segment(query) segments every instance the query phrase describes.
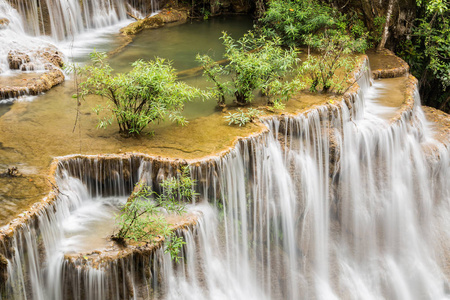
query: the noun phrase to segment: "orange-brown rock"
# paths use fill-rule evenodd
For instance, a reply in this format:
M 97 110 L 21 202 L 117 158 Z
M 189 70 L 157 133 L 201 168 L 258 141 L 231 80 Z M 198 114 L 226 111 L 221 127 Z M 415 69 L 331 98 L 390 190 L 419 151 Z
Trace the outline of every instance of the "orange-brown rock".
M 46 61 L 51 64 L 57 67 L 62 67 L 64 63 L 64 58 L 63 54 L 54 47 L 48 47 L 43 50 L 44 51 L 39 51 L 38 54 L 41 57 Z
M 33 78 L 25 81 L 24 85 L 18 86 L 8 86 L 0 87 L 0 99 L 14 98 L 25 95 L 37 95 L 43 92 L 50 90 L 54 86 L 59 84 L 63 82 L 65 78 L 63 72 L 49 64 L 46 67 L 48 71 L 37 78 Z
M 8 54 L 7 59 L 9 64 L 9 68 L 15 70 L 20 69 L 22 64 L 29 63 L 30 61 L 30 56 L 27 54 L 21 51 L 15 50 L 10 50 Z
M 374 79 L 385 78 L 394 78 L 404 76 L 409 72 L 409 66 L 404 60 L 397 56 L 391 51 L 387 49 L 385 49 L 378 51 L 369 51 L 368 55 L 370 59 L 372 68 L 372 75 Z
M 4 28 L 8 26 L 10 22 L 7 18 L 0 18 L 0 29 Z

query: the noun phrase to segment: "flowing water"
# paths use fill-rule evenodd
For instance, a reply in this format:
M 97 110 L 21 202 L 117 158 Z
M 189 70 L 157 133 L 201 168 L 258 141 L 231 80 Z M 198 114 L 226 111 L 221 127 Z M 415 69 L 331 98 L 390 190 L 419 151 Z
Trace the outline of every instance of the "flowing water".
M 333 109 L 329 106 L 322 106 L 298 117 L 267 121 L 268 134 L 242 141 L 226 156 L 191 166 L 191 175 L 198 180 L 200 196 L 194 208 L 203 212 L 196 228 L 179 232 L 188 243 L 182 252 L 186 263 L 175 264 L 161 251 L 157 251 L 150 257 L 123 258 L 97 268 L 83 264 L 74 267 L 63 260 L 67 248 L 80 249 L 66 244 L 83 235 L 83 228 L 77 228 L 77 233 L 68 232 L 64 225 L 73 222 L 79 227 L 79 217 L 87 218 L 90 224 L 100 222 L 104 215 L 79 212 L 84 205 L 109 206 L 131 191 L 132 183 L 143 177 L 156 180 L 154 165 L 138 160 L 114 168 L 112 179 L 105 185 L 97 185 L 110 169 L 95 162 L 86 170 L 86 163 L 74 161 L 75 171 L 67 164 L 59 164 L 58 185 L 62 191 L 54 207 L 43 211 L 36 224 L 29 224 L 16 233 L 9 270 L 8 298 L 21 299 L 33 294 L 33 299 L 113 299 L 129 298 L 196 299 L 449 299 L 445 250 L 449 247 L 450 162 L 448 146 L 435 140 L 421 109 L 417 92 L 413 110 L 404 113 L 393 123 L 382 113 L 385 109 L 377 100 L 377 94 L 383 91 L 383 80 L 371 87 L 367 74 L 359 82 L 361 89 L 352 108 Z M 132 176 L 125 176 L 124 165 L 131 166 Z M 38 246 L 38 236 L 42 236 L 42 246 Z M 113 198 L 97 198 L 102 195 Z
M 303 115 L 264 121 L 270 132 L 240 142 L 226 155 L 190 165 L 191 175 L 198 180 L 199 197 L 190 209 L 202 212 L 196 227 L 177 231 L 187 241 L 183 250 L 184 262 L 176 264 L 160 249 L 148 255 L 137 254 L 95 264 L 84 258 L 70 261 L 69 256 L 82 252 L 103 251 L 111 245 L 107 238 L 114 229 L 113 217 L 141 177 L 155 185 L 167 171 L 168 165 L 149 162 L 140 157 L 107 163 L 92 157 L 84 159 L 70 158 L 68 163 L 59 163 L 56 174 L 58 198 L 15 232 L 10 244 L 0 244 L 0 251 L 8 259 L 7 282 L 0 284 L 0 298 L 5 299 L 368 299 L 450 299 L 448 256 L 450 245 L 450 141 L 435 141 L 432 129 L 424 117 L 417 91 L 413 110 L 403 112 L 395 122 L 389 120 L 399 112 L 395 87 L 404 79 L 380 80 L 371 85 L 368 70 L 359 81 L 361 88 L 352 107 L 320 106 Z M 0 39 L 5 47 L 0 48 L 0 68 L 5 72 L 7 65 L 5 49 L 36 51 L 53 43 L 82 55 L 92 47 L 92 29 L 112 30 L 128 22 L 125 12 L 130 9 L 135 15 L 148 13 L 157 6 L 144 7 L 122 1 L 57 1 L 55 6 L 48 1 L 14 1 L 16 10 L 4 0 L 0 0 L 0 15 L 9 19 L 9 24 L 0 30 Z M 202 31 L 220 36 L 219 29 L 227 26 L 219 21 L 146 32 L 110 62 L 119 70 L 127 70 L 130 62 L 140 57 L 151 58 L 163 49 L 178 69 L 189 68 L 197 51 L 216 48 L 216 43 L 178 55 L 178 49 L 218 39 L 197 34 Z M 65 84 L 29 103 L 15 124 L 46 128 L 43 124 L 62 130 L 73 126 L 53 120 L 49 115 L 65 116 L 74 108 L 62 100 L 70 99 L 70 84 Z M 25 155 L 13 148 L 3 147 L 0 137 L 1 165 L 16 157 L 29 164 L 28 169 L 48 167 L 48 159 L 61 151 L 79 149 L 68 142 L 64 150 L 53 140 L 63 140 L 59 134 L 46 137 L 30 132 L 37 143 L 46 145 L 48 157 L 29 158 L 42 154 L 40 148 L 27 144 L 35 152 Z M 68 37 L 75 34 L 88 42 L 75 50 Z M 233 26 L 238 34 L 250 23 L 240 20 L 246 26 Z M 110 48 L 110 34 L 99 44 Z M 10 106 L 1 106 L 0 115 L 8 115 Z M 51 14 L 49 25 L 42 22 L 43 14 Z M 195 26 L 195 33 L 189 38 L 187 26 Z M 212 113 L 199 106 L 192 110 L 192 117 L 200 110 Z

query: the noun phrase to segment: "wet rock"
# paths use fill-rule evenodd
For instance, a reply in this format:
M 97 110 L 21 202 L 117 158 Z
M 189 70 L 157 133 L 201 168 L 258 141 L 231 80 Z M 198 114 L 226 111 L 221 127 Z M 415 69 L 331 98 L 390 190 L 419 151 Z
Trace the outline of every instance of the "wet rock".
M 161 12 L 154 16 L 139 20 L 121 29 L 120 32 L 126 35 L 134 35 L 141 31 L 145 29 L 153 29 L 161 27 L 166 23 L 179 22 L 183 22 L 187 20 L 187 12 L 183 10 L 163 9 Z
M 45 73 L 39 78 L 35 78 L 29 81 L 27 85 L 30 95 L 36 95 L 49 90 L 50 89 L 54 86 L 63 82 L 65 77 L 64 76 L 61 70 L 54 68 L 49 71 L 50 72 Z
M 10 21 L 6 18 L 0 18 L 0 29 L 6 28 L 10 23 Z
M 141 20 L 139 20 L 131 24 L 126 27 L 121 29 L 120 32 L 126 35 L 134 35 L 143 30 L 144 29 L 152 29 L 161 27 L 165 24 L 158 18 L 150 17 L 152 18 L 148 18 Z
M 35 70 L 35 65 L 32 63 L 25 63 L 21 65 L 20 68 L 21 71 L 31 71 Z
M 10 86 L 0 87 L 0 99 L 16 98 L 20 96 L 27 95 L 37 95 L 50 89 L 54 86 L 59 84 L 63 82 L 65 78 L 61 70 L 57 68 L 50 64 L 45 66 L 48 71 L 40 76 L 40 77 L 27 80 L 25 85 L 19 86 Z
M 382 55 L 387 58 L 383 61 L 392 61 L 393 63 L 386 65 L 382 65 L 381 68 L 376 68 L 372 71 L 372 75 L 374 79 L 385 78 L 394 78 L 404 76 L 409 72 L 409 66 L 404 60 L 397 56 L 391 51 L 386 49 L 377 52 L 378 55 Z
M 20 69 L 21 65 L 30 62 L 30 56 L 27 54 L 23 52 L 15 50 L 10 50 L 12 51 L 9 51 L 7 58 L 9 64 L 9 68 L 15 70 Z
M 14 166 L 9 168 L 5 171 L 6 172 L 0 173 L 0 177 L 19 177 L 20 175 L 20 174 L 17 167 Z
M 8 277 L 7 274 L 8 261 L 1 253 L 0 256 L 0 282 L 6 282 Z
M 46 47 L 42 52 L 38 52 L 38 55 L 42 57 L 44 60 L 53 65 L 57 67 L 62 67 L 64 63 L 64 58 L 63 54 L 54 47 Z
M 157 17 L 164 23 L 169 23 L 182 21 L 186 21 L 187 19 L 187 12 L 182 10 L 163 10 L 161 13 L 156 16 Z

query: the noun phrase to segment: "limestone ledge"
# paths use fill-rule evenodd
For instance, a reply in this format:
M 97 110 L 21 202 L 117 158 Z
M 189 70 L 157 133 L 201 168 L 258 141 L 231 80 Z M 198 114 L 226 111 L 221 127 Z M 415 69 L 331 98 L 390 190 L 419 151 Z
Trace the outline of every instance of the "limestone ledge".
M 156 29 L 164 26 L 168 23 L 177 23 L 175 22 L 183 23 L 187 20 L 188 14 L 187 10 L 179 9 L 162 9 L 158 14 L 141 19 L 137 20 L 134 22 L 121 29 L 120 28 L 121 37 L 122 41 L 120 46 L 113 50 L 108 53 L 108 56 L 112 56 L 119 53 L 127 46 L 133 41 L 133 37 L 140 32 L 145 29 Z
M 64 256 L 65 260 L 74 267 L 83 267 L 87 266 L 99 269 L 110 263 L 119 259 L 127 259 L 137 256 L 135 255 L 148 256 L 158 249 L 164 246 L 164 237 L 158 237 L 150 243 L 138 243 L 130 244 L 125 247 L 118 246 L 117 244 L 113 243 L 108 247 L 104 249 L 91 251 L 86 253 L 71 253 Z M 193 230 L 197 224 L 200 215 L 190 214 L 184 215 L 180 221 L 174 223 L 169 226 L 177 235 L 181 235 L 183 230 Z
M 235 148 L 237 144 L 252 139 L 256 139 L 261 137 L 268 133 L 269 129 L 260 122 L 260 131 L 244 137 L 236 137 L 231 146 L 217 153 L 198 159 L 186 160 L 173 158 L 169 158 L 140 153 L 111 154 L 101 155 L 72 155 L 55 158 L 51 165 L 49 180 L 49 187 L 50 191 L 48 195 L 40 201 L 31 206 L 29 210 L 24 212 L 6 226 L 0 228 L 0 252 L 7 256 L 11 253 L 10 244 L 15 232 L 21 228 L 26 224 L 37 224 L 36 219 L 45 210 L 54 207 L 59 191 L 55 180 L 59 164 L 72 162 L 78 159 L 105 161 L 119 161 L 130 160 L 134 158 L 146 160 L 152 162 L 155 170 L 160 169 L 162 167 L 166 168 L 189 164 L 199 166 L 206 162 L 214 164 L 222 157 L 228 154 Z M 161 247 L 164 240 L 160 239 L 149 245 L 138 245 L 132 246 L 119 250 L 115 246 L 103 251 L 94 251 L 87 253 L 67 254 L 66 258 L 73 266 L 83 264 L 87 264 L 91 266 L 100 266 L 102 263 L 111 261 L 123 257 L 127 257 L 135 253 L 150 253 Z M 355 96 L 360 88 L 356 81 L 367 64 L 367 57 L 362 57 L 360 65 L 354 73 L 354 77 L 349 88 L 342 97 L 342 101 L 330 102 L 320 105 L 314 106 L 302 111 L 301 114 L 306 115 L 317 110 L 327 110 L 330 116 L 337 110 L 341 110 L 345 105 L 351 112 L 353 104 L 356 100 Z M 411 114 L 415 104 L 414 96 L 417 81 L 413 76 L 409 76 L 405 96 L 405 100 L 399 112 L 398 116 L 391 121 L 396 122 L 400 120 L 403 114 Z M 182 222 L 174 225 L 173 230 L 179 230 L 189 228 L 193 228 L 197 224 L 198 218 L 193 216 L 189 216 Z M 287 114 L 264 116 L 260 119 L 265 120 L 277 118 L 281 121 L 294 117 L 299 114 Z
M 25 224 L 37 223 L 31 221 L 36 220 L 39 214 L 47 208 L 55 205 L 59 192 L 56 181 L 56 177 L 58 170 L 58 165 L 67 162 L 75 161 L 77 159 L 81 159 L 107 161 L 122 161 L 138 157 L 141 159 L 149 161 L 155 165 L 153 169 L 157 169 L 163 166 L 179 166 L 180 164 L 201 165 L 205 162 L 210 162 L 214 163 L 229 153 L 235 148 L 237 144 L 245 141 L 258 138 L 268 133 L 269 129 L 261 122 L 258 122 L 259 126 L 258 131 L 244 137 L 236 137 L 229 147 L 221 151 L 199 159 L 183 160 L 133 152 L 121 154 L 80 155 L 76 154 L 62 157 L 56 157 L 51 164 L 49 176 L 49 194 L 40 201 L 32 205 L 29 210 L 22 213 L 7 225 L 0 228 L 0 241 L 4 242 L 0 244 L 0 250 L 2 245 L 8 245 L 8 240 L 13 237 L 15 231 L 19 229 Z M 360 88 L 355 79 L 363 72 L 367 62 L 367 57 L 361 57 L 361 62 L 355 71 L 351 86 L 342 97 L 342 101 L 334 104 L 328 103 L 311 107 L 301 112 L 302 114 L 307 115 L 311 112 L 320 109 L 326 109 L 330 111 L 341 109 L 345 105 L 351 105 L 355 98 L 354 96 Z M 261 116 L 261 120 L 276 118 L 283 120 L 287 117 L 292 117 L 296 114 L 280 114 L 282 115 Z
M 393 68 L 384 68 L 372 70 L 372 73 L 373 79 L 388 78 L 392 78 L 404 76 L 409 72 L 409 66 L 404 60 L 397 56 L 391 51 L 387 49 L 383 49 L 383 50 L 377 52 L 383 55 L 387 56 L 391 58 L 395 61 L 397 66 Z
M 0 99 L 8 99 L 26 95 L 38 95 L 49 90 L 54 86 L 63 82 L 65 77 L 61 69 L 64 63 L 64 56 L 54 45 L 49 45 L 42 49 L 34 50 L 29 52 L 25 52 L 18 50 L 9 50 L 7 58 L 10 70 L 32 71 L 45 69 L 45 72 L 39 76 L 31 78 L 22 78 L 22 80 L 3 86 L 0 85 Z
M 6 86 L 0 87 L 0 99 L 5 99 L 16 98 L 20 96 L 29 95 L 38 95 L 49 90 L 54 86 L 58 85 L 64 81 L 65 77 L 62 71 L 58 68 L 52 66 L 48 66 L 48 71 L 44 73 L 39 77 L 29 79 L 25 81 L 25 85 L 17 86 Z
M 417 91 L 417 86 L 418 80 L 413 76 L 408 74 L 408 78 L 406 82 L 406 87 L 404 95 L 404 101 L 397 113 L 390 121 L 391 124 L 398 122 L 403 118 L 407 117 L 409 119 L 413 117 L 414 113 L 414 109 L 417 104 L 415 100 L 415 95 Z

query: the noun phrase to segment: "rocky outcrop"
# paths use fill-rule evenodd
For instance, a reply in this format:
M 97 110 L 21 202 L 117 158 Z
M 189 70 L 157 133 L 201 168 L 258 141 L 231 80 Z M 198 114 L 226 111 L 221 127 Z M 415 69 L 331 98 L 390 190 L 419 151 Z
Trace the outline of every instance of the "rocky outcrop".
M 382 50 L 377 52 L 378 55 L 384 55 L 384 61 L 391 61 L 387 65 L 383 65 L 377 66 L 372 70 L 373 79 L 386 78 L 392 78 L 404 76 L 409 73 L 409 66 L 404 60 L 397 56 L 391 51 L 387 49 Z
M 44 66 L 44 68 L 48 68 L 48 64 L 52 65 L 56 67 L 62 67 L 64 62 L 64 58 L 63 54 L 54 47 L 48 47 L 41 49 L 35 50 L 27 53 L 17 50 L 10 50 L 7 57 L 10 69 L 15 70 L 19 69 L 23 71 L 27 71 L 34 70 L 40 65 Z
M 54 86 L 59 84 L 63 82 L 65 78 L 63 72 L 58 68 L 52 66 L 54 65 L 47 65 L 48 71 L 39 77 L 33 78 L 29 80 L 26 80 L 24 85 L 18 86 L 10 86 L 0 87 L 0 99 L 16 98 L 20 96 L 29 95 L 38 95 L 49 90 Z
M 9 51 L 7 59 L 8 59 L 9 67 L 10 69 L 15 70 L 20 69 L 22 65 L 27 64 L 30 62 L 30 56 L 27 54 L 21 51 L 16 50 L 12 50 L 10 51 Z
M 6 18 L 0 18 L 0 29 L 6 28 L 9 25 L 10 21 Z
M 65 78 L 63 73 L 60 68 L 64 65 L 64 55 L 55 47 L 50 45 L 44 48 L 38 49 L 28 52 L 17 50 L 10 50 L 7 57 L 9 68 L 13 70 L 30 71 L 41 70 L 43 69 L 47 71 L 43 74 L 37 75 L 37 77 L 30 79 L 23 79 L 23 81 L 16 85 L 0 86 L 0 100 L 3 99 L 16 98 L 25 95 L 38 95 L 49 90 L 54 86 L 63 82 Z
M 8 278 L 7 273 L 8 262 L 6 258 L 1 254 L 0 255 L 0 282 L 6 282 L 7 278 Z
M 143 19 L 138 20 L 135 22 L 121 29 L 120 32 L 126 35 L 134 35 L 145 29 L 151 29 L 158 28 L 163 26 L 167 23 L 180 22 L 186 22 L 188 15 L 186 10 L 168 9 L 164 9 L 156 15 Z

